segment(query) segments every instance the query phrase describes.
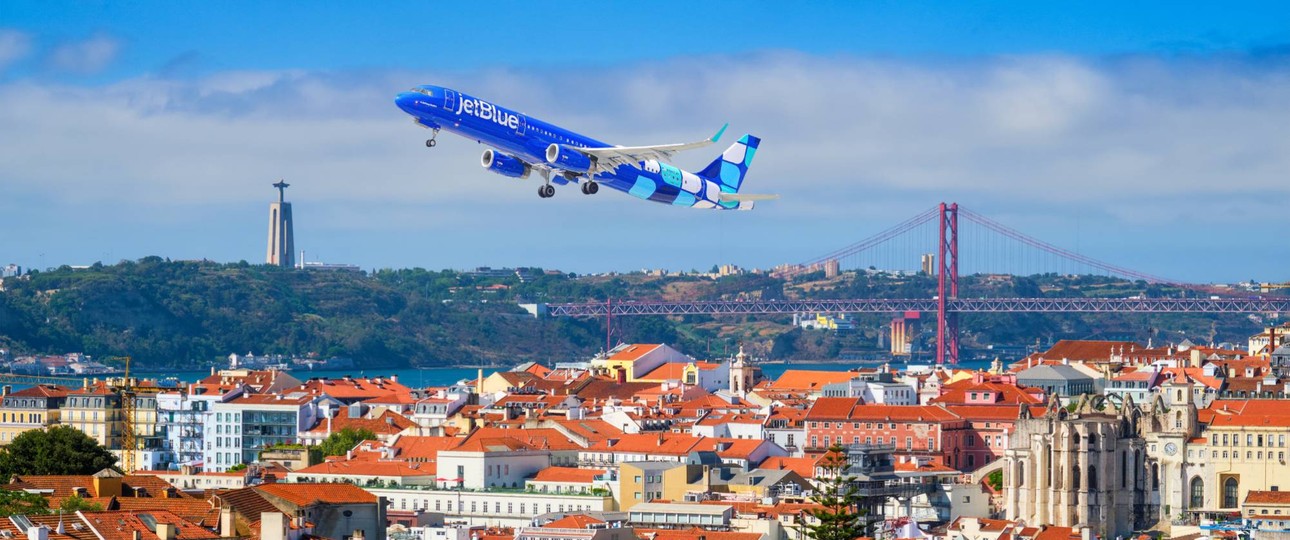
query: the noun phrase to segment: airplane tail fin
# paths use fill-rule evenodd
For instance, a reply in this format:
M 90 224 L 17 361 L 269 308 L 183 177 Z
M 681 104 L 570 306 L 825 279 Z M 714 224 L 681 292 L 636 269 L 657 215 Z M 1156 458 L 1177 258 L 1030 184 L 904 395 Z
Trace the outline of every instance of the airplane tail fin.
M 757 200 L 768 200 L 779 197 L 772 195 L 752 195 L 742 196 L 738 194 L 760 142 L 759 138 L 747 133 L 698 174 L 717 183 L 722 191 L 718 205 L 728 209 L 751 210 Z
M 738 193 L 760 141 L 758 137 L 751 135 L 745 135 L 727 149 L 704 169 L 699 174 L 718 183 L 723 193 Z

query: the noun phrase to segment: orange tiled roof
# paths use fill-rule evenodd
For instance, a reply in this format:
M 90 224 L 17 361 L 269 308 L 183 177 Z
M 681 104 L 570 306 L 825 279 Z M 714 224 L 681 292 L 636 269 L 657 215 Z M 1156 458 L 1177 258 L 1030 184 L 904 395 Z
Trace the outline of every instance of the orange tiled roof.
M 615 361 L 634 361 L 659 348 L 663 344 L 629 344 L 621 350 L 611 355 L 608 359 Z
M 149 515 L 158 523 L 166 523 L 175 526 L 178 538 L 198 540 L 207 539 L 218 539 L 219 535 L 190 522 L 169 511 L 162 509 L 157 509 L 144 512 L 120 511 L 82 512 L 83 520 L 104 540 L 131 540 L 137 531 L 142 539 L 157 539 L 155 528 L 142 520 L 140 516 Z
M 852 372 L 815 371 L 809 370 L 794 370 L 790 369 L 783 372 L 780 377 L 769 385 L 770 390 L 802 390 L 806 391 L 819 389 L 825 385 L 849 381 L 857 375 Z
M 326 461 L 294 472 L 298 474 L 321 474 L 367 476 L 398 477 L 411 477 L 432 476 L 436 474 L 436 462 L 412 463 L 400 460 L 365 460 L 348 460 Z
M 1260 491 L 1250 490 L 1244 502 L 1246 504 L 1274 504 L 1278 505 L 1285 504 L 1290 504 L 1290 492 L 1280 491 Z
M 330 504 L 349 504 L 376 503 L 378 497 L 354 485 L 341 483 L 274 483 L 258 485 L 254 489 L 262 493 L 280 498 L 298 506 L 305 506 L 318 502 Z
M 377 418 L 369 418 L 365 417 L 349 418 L 349 407 L 343 405 L 330 421 L 330 428 L 331 432 L 337 432 L 346 428 L 370 430 L 377 435 L 391 435 L 402 432 L 408 428 L 416 426 L 415 422 L 408 418 L 391 410 L 384 410 Z M 328 428 L 328 419 L 322 418 L 307 432 L 325 432 Z
M 602 469 L 586 469 L 566 467 L 559 467 L 553 466 L 540 470 L 532 479 L 533 481 L 544 482 L 558 482 L 577 483 L 582 484 L 594 482 L 597 476 L 604 475 L 606 471 Z
M 594 525 L 604 524 L 606 522 L 589 516 L 578 514 L 570 515 L 543 525 L 543 528 L 587 529 Z
M 790 470 L 805 478 L 809 479 L 814 477 L 816 468 L 816 464 L 820 458 L 802 457 L 772 456 L 763 461 L 758 467 L 759 469 L 774 470 Z

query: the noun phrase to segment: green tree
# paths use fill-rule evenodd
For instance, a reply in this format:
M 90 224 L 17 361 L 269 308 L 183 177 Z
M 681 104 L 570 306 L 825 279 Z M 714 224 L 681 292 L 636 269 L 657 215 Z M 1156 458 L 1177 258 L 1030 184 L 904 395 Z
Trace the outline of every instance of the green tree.
M 23 491 L 0 490 L 0 515 L 6 516 L 13 515 L 36 515 L 49 513 L 48 502 L 43 496 Z
M 103 511 L 104 507 L 98 503 L 84 499 L 77 495 L 73 495 L 69 497 L 64 498 L 59 507 L 60 510 L 67 513 L 73 513 L 77 511 L 85 511 L 92 512 Z
M 803 525 L 803 531 L 806 537 L 812 540 L 852 540 L 867 535 L 867 527 L 862 519 L 865 513 L 861 506 L 862 498 L 857 491 L 854 478 L 849 475 L 846 451 L 841 445 L 835 444 L 829 448 L 820 464 L 823 474 L 810 500 L 822 507 L 806 510 L 818 523 Z
M 67 426 L 57 426 L 44 430 L 30 430 L 19 435 L 0 451 L 0 478 L 9 478 L 13 475 L 83 475 L 92 474 L 113 466 L 118 459 L 96 441 L 78 430 Z
M 344 455 L 353 448 L 361 441 L 377 438 L 376 434 L 369 429 L 363 428 L 358 429 L 347 427 L 339 431 L 333 433 L 318 446 L 324 456 L 337 456 Z
M 996 491 L 1002 491 L 1003 475 L 1003 470 L 997 470 L 987 474 L 986 480 L 989 486 Z

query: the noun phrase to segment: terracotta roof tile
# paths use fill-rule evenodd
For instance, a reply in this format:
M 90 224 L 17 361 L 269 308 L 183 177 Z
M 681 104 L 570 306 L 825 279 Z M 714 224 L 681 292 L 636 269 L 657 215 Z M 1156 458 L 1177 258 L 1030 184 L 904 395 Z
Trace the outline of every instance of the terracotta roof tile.
M 299 506 L 306 506 L 316 502 L 331 504 L 350 504 L 373 503 L 378 502 L 376 496 L 354 485 L 341 483 L 275 483 L 273 484 L 263 484 L 252 488 L 264 494 L 275 496 Z

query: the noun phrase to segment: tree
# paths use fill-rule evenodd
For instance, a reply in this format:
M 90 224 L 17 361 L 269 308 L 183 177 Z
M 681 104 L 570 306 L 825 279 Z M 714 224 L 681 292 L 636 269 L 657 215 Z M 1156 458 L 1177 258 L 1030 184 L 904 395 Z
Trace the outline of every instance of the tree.
M 73 495 L 63 499 L 58 509 L 67 513 L 73 513 L 79 511 L 83 511 L 96 512 L 105 510 L 102 504 L 84 499 L 77 495 Z
M 48 502 L 43 496 L 23 491 L 0 490 L 0 515 L 8 516 L 13 515 L 36 515 L 49 513 Z
M 354 429 L 356 428 L 347 427 L 333 433 L 318 446 L 324 456 L 337 456 L 344 455 L 362 441 L 377 438 L 376 434 L 371 430 L 364 428 Z
M 0 478 L 9 478 L 13 475 L 89 475 L 113 466 L 118 459 L 95 440 L 76 429 L 68 426 L 56 426 L 45 430 L 31 430 L 18 435 L 0 452 Z
M 812 540 L 852 540 L 867 535 L 867 525 L 861 520 L 865 513 L 860 506 L 862 498 L 857 491 L 854 478 L 849 475 L 846 451 L 839 443 L 829 448 L 825 455 L 819 463 L 823 473 L 811 500 L 822 508 L 807 509 L 807 513 L 814 517 L 817 523 L 803 525 L 805 536 Z

